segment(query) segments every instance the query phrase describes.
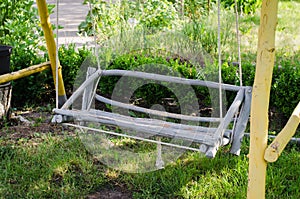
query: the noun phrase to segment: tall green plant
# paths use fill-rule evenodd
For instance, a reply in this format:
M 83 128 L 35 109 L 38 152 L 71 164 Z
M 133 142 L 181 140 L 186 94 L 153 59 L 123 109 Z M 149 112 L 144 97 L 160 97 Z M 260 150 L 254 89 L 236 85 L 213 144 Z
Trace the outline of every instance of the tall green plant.
M 245 14 L 251 14 L 255 13 L 258 8 L 260 8 L 261 4 L 262 4 L 262 0 L 237 0 L 238 9 L 239 11 L 244 13 Z M 230 8 L 235 6 L 235 0 L 224 0 L 221 2 L 225 5 L 223 6 Z
M 218 48 L 218 21 L 217 16 L 218 18 L 217 12 L 218 14 L 217 8 L 214 4 L 207 15 L 203 15 L 199 18 L 198 16 L 194 16 L 190 19 L 188 23 L 184 24 L 182 32 L 192 40 L 201 44 L 204 50 L 212 55 L 216 55 Z M 221 16 L 221 41 L 222 49 L 226 49 L 233 41 L 235 35 L 233 27 L 234 21 L 234 17 L 231 11 L 229 10 L 222 9 Z
M 150 29 L 161 30 L 166 28 L 168 29 L 172 27 L 174 21 L 178 18 L 178 14 L 173 4 L 166 0 L 139 0 L 135 1 L 125 0 L 120 0 L 115 2 L 102 0 L 100 1 L 93 1 L 93 7 L 92 14 L 88 13 L 85 21 L 80 24 L 79 29 L 81 33 L 89 35 L 96 34 L 100 41 L 100 42 L 108 39 L 115 35 L 120 34 L 120 32 L 125 31 L 132 28 L 136 26 Z M 92 28 L 95 23 L 96 27 Z M 94 33 L 94 28 L 96 31 L 96 33 Z

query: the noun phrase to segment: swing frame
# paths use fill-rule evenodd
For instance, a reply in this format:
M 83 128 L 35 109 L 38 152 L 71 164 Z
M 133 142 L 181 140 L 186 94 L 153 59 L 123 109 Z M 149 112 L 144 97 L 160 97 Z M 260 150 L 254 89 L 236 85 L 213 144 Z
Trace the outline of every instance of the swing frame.
M 120 70 L 97 70 L 94 68 L 89 68 L 87 78 L 60 109 L 54 109 L 55 116 L 53 117 L 52 122 L 59 123 L 68 122 L 70 118 L 84 122 L 94 122 L 111 125 L 115 125 L 121 127 L 150 134 L 151 135 L 173 138 L 175 133 L 177 138 L 187 140 L 202 144 L 199 149 L 178 145 L 173 147 L 188 149 L 205 153 L 206 156 L 211 158 L 215 157 L 217 151 L 220 146 L 231 144 L 231 153 L 238 155 L 240 154 L 240 148 L 245 129 L 247 125 L 250 111 L 251 95 L 252 87 L 243 87 L 225 84 L 222 84 L 222 90 L 236 91 L 237 95 L 224 118 L 212 118 L 191 116 L 171 113 L 148 109 L 111 100 L 99 95 L 95 94 L 95 81 L 98 83 L 100 78 L 106 76 L 123 76 L 147 79 L 174 83 L 185 84 L 193 86 L 204 86 L 210 88 L 219 89 L 219 84 L 215 82 L 187 79 L 183 78 L 136 71 Z M 172 123 L 155 119 L 138 118 L 134 118 L 117 114 L 91 109 L 91 105 L 94 98 L 101 102 L 123 108 L 156 115 L 189 121 L 206 122 L 219 122 L 218 128 L 212 128 L 197 126 Z M 73 103 L 81 97 L 82 95 L 82 105 L 81 110 L 70 110 Z M 241 113 L 235 122 L 234 117 L 237 111 Z M 229 124 L 234 120 L 232 130 L 228 129 Z M 168 143 L 160 142 L 160 144 L 169 145 Z M 125 134 L 119 134 L 120 136 L 129 136 Z M 149 141 L 149 139 L 142 139 L 145 141 Z

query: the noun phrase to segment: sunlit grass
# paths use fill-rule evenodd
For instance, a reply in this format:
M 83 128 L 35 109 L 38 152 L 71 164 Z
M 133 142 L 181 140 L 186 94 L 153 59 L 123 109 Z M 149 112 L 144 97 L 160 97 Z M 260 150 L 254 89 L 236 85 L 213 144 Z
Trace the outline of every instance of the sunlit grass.
M 105 182 L 104 174 L 94 166 L 92 160 L 89 156 L 78 138 L 63 138 L 47 136 L 37 145 L 21 144 L 17 143 L 6 145 L 6 142 L 1 143 L 0 148 L 0 171 L 0 198 L 69 198 L 73 198 L 85 194 L 87 194 L 92 190 Z
M 286 55 L 291 55 L 296 52 L 300 50 L 300 28 L 299 24 L 300 18 L 300 1 L 279 1 L 278 14 L 278 24 L 276 30 L 276 50 L 285 54 Z M 255 15 L 251 16 L 246 15 L 241 17 L 240 22 L 240 26 L 242 41 L 242 52 L 249 52 L 254 53 L 256 52 L 258 37 L 259 20 L 260 16 L 260 12 L 257 12 Z
M 104 164 L 88 151 L 80 138 L 76 137 L 56 136 L 47 136 L 40 140 L 37 145 L 31 146 L 24 141 L 20 143 L 6 143 L 1 137 L 0 148 L 0 170 L 0 198 L 44 198 L 48 197 L 55 198 L 82 198 L 89 194 L 108 186 L 121 186 L 132 193 L 133 198 L 245 198 L 247 190 L 247 180 L 249 140 L 244 138 L 241 157 L 228 154 L 227 147 L 221 149 L 215 159 L 209 159 L 196 152 L 186 152 L 178 159 L 168 164 L 164 169 L 145 173 L 125 173 L 124 170 L 133 169 L 136 165 L 135 159 L 130 159 L 130 162 L 118 171 Z M 268 166 L 266 198 L 299 198 L 300 155 L 298 146 L 289 145 L 277 162 Z M 154 164 L 154 161 L 148 163 Z

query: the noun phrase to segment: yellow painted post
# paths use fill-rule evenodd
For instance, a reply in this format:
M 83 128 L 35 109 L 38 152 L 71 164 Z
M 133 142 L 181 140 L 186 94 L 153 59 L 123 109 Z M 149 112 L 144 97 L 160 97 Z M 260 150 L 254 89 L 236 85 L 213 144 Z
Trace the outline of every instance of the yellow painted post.
M 45 37 L 47 47 L 50 61 L 51 62 L 51 66 L 54 83 L 55 86 L 56 82 L 56 45 L 50 21 L 49 13 L 48 10 L 46 0 L 36 0 L 40 18 L 41 24 Z M 59 107 L 61 107 L 65 102 L 67 100 L 62 75 L 62 68 L 59 63 L 58 72 L 58 101 Z
M 50 66 L 50 62 L 46 62 L 38 65 L 31 66 L 27 68 L 17 71 L 5 74 L 0 76 L 0 84 L 2 84 L 11 81 L 28 76 L 45 70 L 50 69 L 51 65 Z
M 287 123 L 280 133 L 279 133 L 273 141 L 266 150 L 265 152 L 264 159 L 269 162 L 275 162 L 278 158 L 282 152 L 289 141 L 295 133 L 300 122 L 300 101 L 297 106 L 293 112 Z
M 248 185 L 247 199 L 261 199 L 265 198 L 265 184 L 267 163 L 264 159 L 264 153 L 267 146 L 268 130 L 268 113 L 270 93 L 271 83 L 275 57 L 275 36 L 277 21 L 278 0 L 263 0 L 262 4 L 258 42 L 257 57 L 255 78 L 253 88 L 251 108 L 250 131 L 250 141 L 249 162 Z

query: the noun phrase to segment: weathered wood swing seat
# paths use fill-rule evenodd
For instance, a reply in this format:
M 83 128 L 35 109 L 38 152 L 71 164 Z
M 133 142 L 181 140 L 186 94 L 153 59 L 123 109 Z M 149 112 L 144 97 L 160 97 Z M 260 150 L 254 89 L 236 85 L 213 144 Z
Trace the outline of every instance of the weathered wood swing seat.
M 158 136 L 170 138 L 176 138 L 200 144 L 200 147 L 196 148 L 166 143 L 160 141 L 156 143 L 187 149 L 199 151 L 203 153 L 208 157 L 214 157 L 219 147 L 231 143 L 231 148 L 230 152 L 239 156 L 240 151 L 241 141 L 248 121 L 250 109 L 252 87 L 230 85 L 226 84 L 221 84 L 222 89 L 228 91 L 233 91 L 237 92 L 236 97 L 223 118 L 203 117 L 185 115 L 166 112 L 144 108 L 108 99 L 100 95 L 96 94 L 96 88 L 98 83 L 102 76 L 124 76 L 147 79 L 162 82 L 167 82 L 197 86 L 202 86 L 210 88 L 219 88 L 219 83 L 214 82 L 191 79 L 135 71 L 117 70 L 97 70 L 94 68 L 88 68 L 87 78 L 60 109 L 54 109 L 55 116 L 52 121 L 59 123 L 66 122 L 72 120 L 82 123 L 87 122 L 92 122 L 124 128 L 129 131 L 136 131 L 147 134 L 150 136 Z M 115 113 L 92 109 L 91 104 L 94 99 L 106 104 L 126 109 L 163 117 L 195 122 L 217 123 L 218 125 L 214 128 L 183 124 L 169 122 L 158 119 L 132 117 Z M 101 130 L 101 132 L 154 142 L 152 140 L 137 136 L 129 136 L 125 133 L 112 133 Z M 82 97 L 82 110 L 71 110 L 70 108 L 74 102 L 80 98 Z M 232 123 L 232 128 L 229 130 L 229 123 Z M 238 113 L 238 117 L 234 116 Z M 82 126 L 82 128 L 90 128 Z M 96 131 L 100 129 L 93 129 Z

